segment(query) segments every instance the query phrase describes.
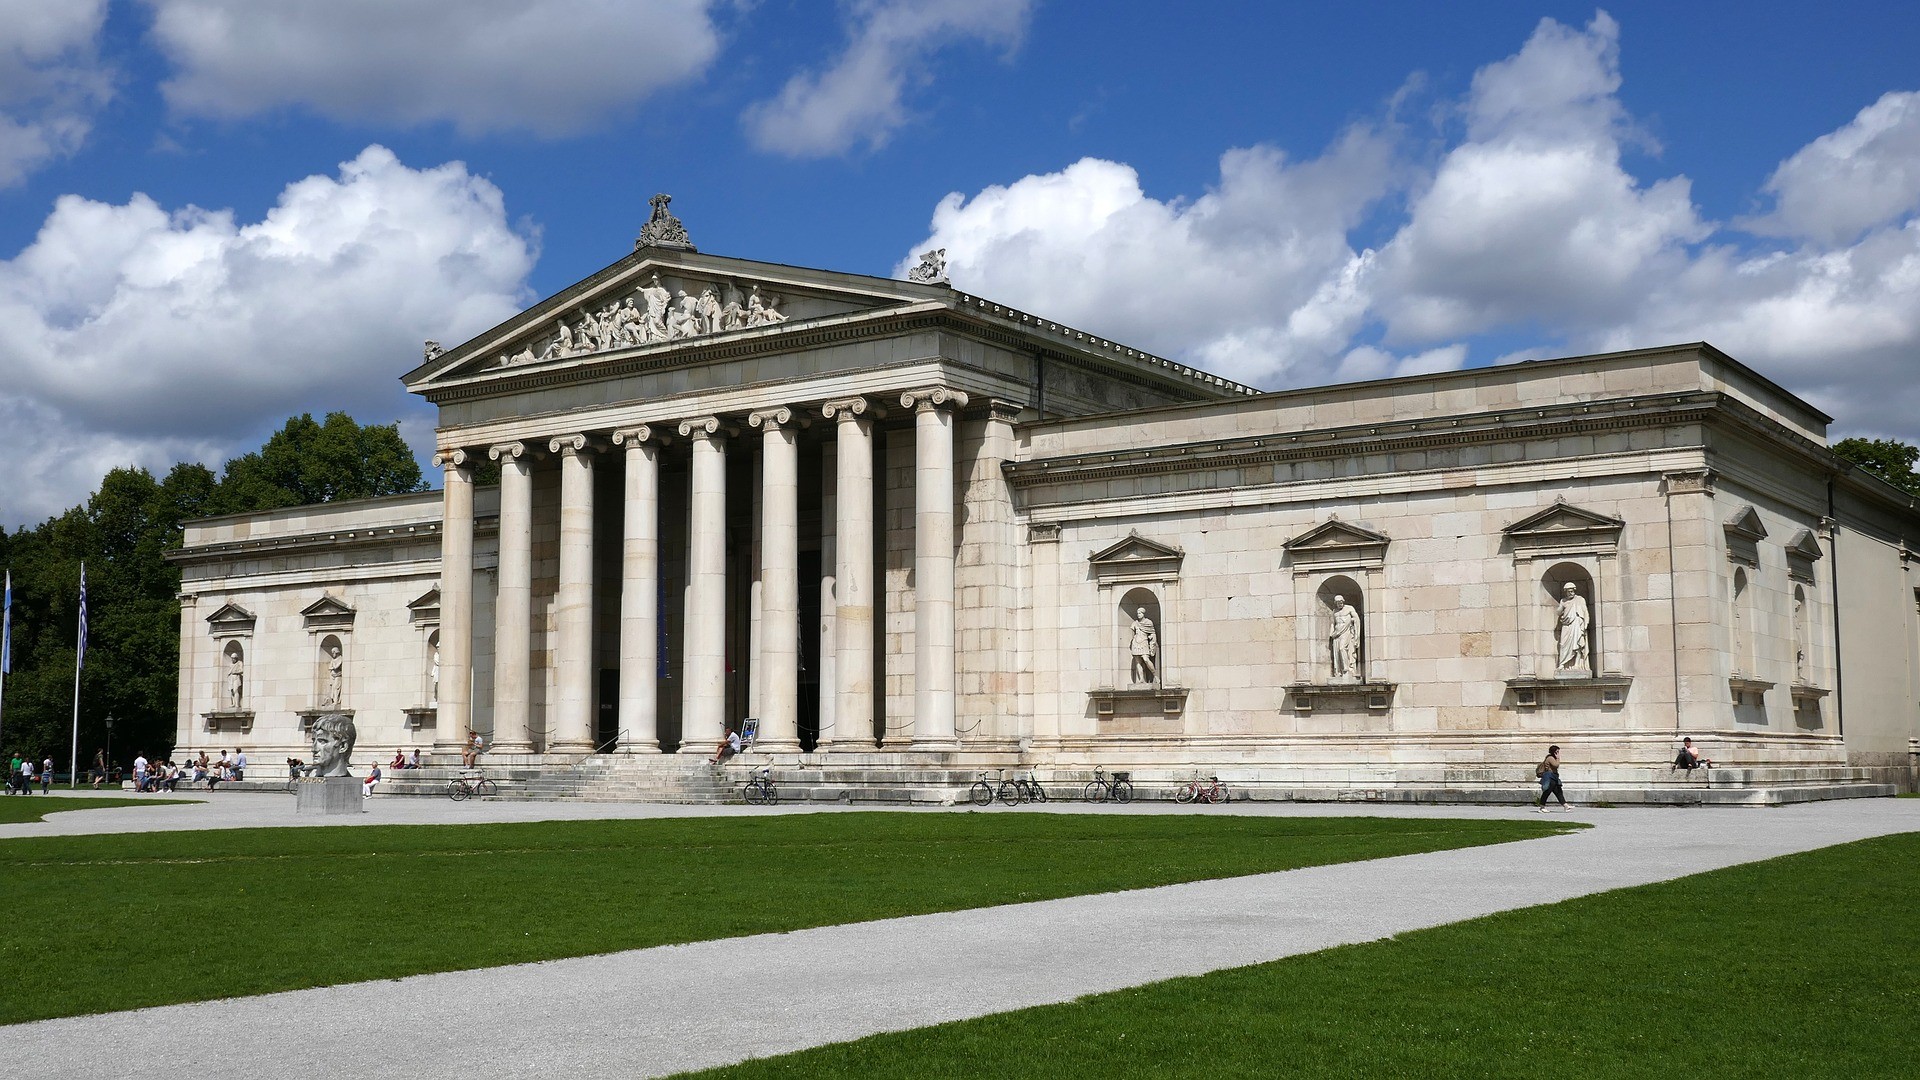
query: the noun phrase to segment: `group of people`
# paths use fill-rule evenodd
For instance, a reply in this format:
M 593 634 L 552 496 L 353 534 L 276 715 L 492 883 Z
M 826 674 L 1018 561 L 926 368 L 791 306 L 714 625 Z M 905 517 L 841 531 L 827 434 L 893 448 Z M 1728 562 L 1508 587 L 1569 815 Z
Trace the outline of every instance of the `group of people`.
M 231 757 L 226 750 L 219 751 L 216 759 L 203 750 L 196 755 L 191 751 L 183 751 L 183 761 L 177 762 L 170 758 L 150 762 L 143 753 L 136 755 L 134 762 L 134 787 L 137 792 L 176 791 L 182 782 L 196 785 L 204 783 L 208 791 L 215 791 L 219 783 L 244 780 L 248 761 L 243 750 L 235 747 Z M 107 774 L 104 752 L 97 753 L 93 772 L 95 788 Z
M 11 760 L 5 794 L 31 794 L 37 781 L 43 794 L 50 792 L 54 771 L 54 762 L 50 756 L 45 758 L 37 768 L 30 755 L 26 758 L 15 755 Z
M 1550 797 L 1556 799 L 1560 810 L 1567 811 L 1573 809 L 1566 799 L 1560 777 L 1561 763 L 1559 745 L 1551 745 L 1544 759 L 1536 766 L 1536 778 L 1539 784 L 1539 794 L 1535 802 L 1538 812 L 1547 812 L 1547 801 Z M 1703 755 L 1695 746 L 1691 737 L 1685 737 L 1671 767 L 1691 773 L 1694 769 L 1713 768 L 1713 760 Z

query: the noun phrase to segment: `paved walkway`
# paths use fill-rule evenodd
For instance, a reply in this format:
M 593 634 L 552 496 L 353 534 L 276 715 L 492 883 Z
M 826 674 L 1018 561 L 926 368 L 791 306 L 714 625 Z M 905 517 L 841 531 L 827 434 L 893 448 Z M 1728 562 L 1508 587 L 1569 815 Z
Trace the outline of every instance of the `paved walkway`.
M 156 1050 L 196 1078 L 252 1077 L 268 1070 L 283 1077 L 415 1077 L 426 1063 L 461 1076 L 660 1075 L 1227 968 L 1879 835 L 1920 830 L 1920 801 L 1882 799 L 1774 808 L 1581 810 L 1571 816 L 1597 826 L 1573 835 L 1218 881 L 818 929 L 0 1028 L 0 1060 L 33 1062 L 36 1075 L 89 1077 L 123 1072 L 134 1047 Z M 563 804 L 468 804 L 394 799 L 366 819 L 463 821 L 705 814 L 717 809 Z M 235 795 L 204 808 L 139 808 L 113 830 L 287 823 L 286 799 Z M 1526 812 L 1501 808 L 1242 804 L 1234 812 L 1291 816 L 1514 817 Z M 7 826 L 0 834 L 100 831 L 79 821 L 95 812 L 37 826 Z M 1221 812 L 1153 806 L 1119 812 Z M 405 1056 L 385 1057 L 376 1048 L 406 1046 Z M 718 1017 L 732 1018 L 726 1037 L 715 1036 Z

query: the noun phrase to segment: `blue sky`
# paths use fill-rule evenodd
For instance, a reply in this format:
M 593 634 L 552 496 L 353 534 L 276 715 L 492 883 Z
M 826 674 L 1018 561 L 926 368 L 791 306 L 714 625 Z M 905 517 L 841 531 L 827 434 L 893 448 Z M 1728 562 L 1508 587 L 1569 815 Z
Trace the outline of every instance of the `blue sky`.
M 32 522 L 81 500 L 110 466 L 224 458 L 252 447 L 290 413 L 345 408 L 364 421 L 399 421 L 417 447 L 431 444 L 431 414 L 398 389 L 424 337 L 454 342 L 626 253 L 654 191 L 667 191 L 702 251 L 876 274 L 895 274 L 923 246 L 947 246 L 955 285 L 1269 388 L 1707 338 L 1836 416 L 1835 433 L 1920 437 L 1920 15 L 1897 4 L 1528 4 L 1164 5 L 997 0 L 819 3 L 682 0 L 471 0 L 461 5 L 377 0 L 0 0 L 0 291 L 0 526 Z

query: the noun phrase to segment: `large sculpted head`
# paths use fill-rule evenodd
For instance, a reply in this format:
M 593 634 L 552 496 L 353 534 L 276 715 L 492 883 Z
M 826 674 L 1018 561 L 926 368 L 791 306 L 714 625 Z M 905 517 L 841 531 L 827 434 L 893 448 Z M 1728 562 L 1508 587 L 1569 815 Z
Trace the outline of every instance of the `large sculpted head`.
M 311 729 L 312 761 L 315 775 L 324 777 L 349 775 L 348 766 L 356 739 L 356 730 L 352 719 L 344 714 L 330 713 L 316 718 Z

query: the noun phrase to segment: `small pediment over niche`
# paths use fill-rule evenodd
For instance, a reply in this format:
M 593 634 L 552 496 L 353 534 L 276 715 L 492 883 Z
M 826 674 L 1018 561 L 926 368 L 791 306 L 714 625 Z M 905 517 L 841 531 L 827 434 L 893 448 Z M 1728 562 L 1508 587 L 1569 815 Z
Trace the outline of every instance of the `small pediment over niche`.
M 1182 550 L 1144 538 L 1132 532 L 1128 537 L 1091 555 L 1089 561 L 1095 578 L 1118 580 L 1168 580 L 1177 577 L 1184 555 Z
M 1823 557 L 1824 553 L 1811 530 L 1802 529 L 1786 546 L 1785 551 L 1788 562 L 1789 576 L 1799 580 L 1810 582 L 1814 579 L 1813 564 Z
M 441 603 L 440 587 L 436 584 L 425 593 L 408 604 L 411 621 L 415 624 L 438 623 Z
M 229 602 L 223 605 L 207 617 L 212 635 L 220 636 L 246 635 L 251 633 L 256 623 L 256 615 L 237 604 Z
M 1296 568 L 1379 567 L 1384 564 L 1384 556 L 1391 539 L 1384 534 L 1339 520 L 1336 516 L 1284 542 L 1282 546 Z
M 1553 505 L 1514 522 L 1503 530 L 1514 550 L 1540 553 L 1611 552 L 1617 549 L 1624 522 L 1620 519 L 1556 500 Z
M 1768 533 L 1760 516 L 1753 506 L 1744 506 L 1723 526 L 1729 559 L 1757 568 L 1759 564 L 1758 543 L 1767 537 Z
M 304 609 L 301 613 L 309 630 L 349 628 L 354 621 L 355 611 L 343 601 L 327 593 Z

